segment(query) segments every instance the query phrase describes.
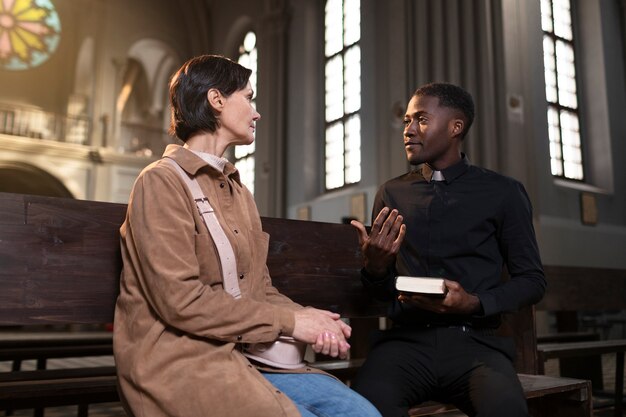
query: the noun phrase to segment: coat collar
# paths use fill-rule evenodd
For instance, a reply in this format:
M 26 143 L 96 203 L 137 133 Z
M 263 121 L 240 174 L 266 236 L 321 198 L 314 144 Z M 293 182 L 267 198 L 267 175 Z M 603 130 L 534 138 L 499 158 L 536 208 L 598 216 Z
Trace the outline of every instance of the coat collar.
M 166 147 L 162 157 L 168 157 L 176 161 L 186 172 L 192 176 L 196 176 L 200 170 L 205 169 L 213 176 L 217 176 L 221 174 L 218 170 L 213 167 L 200 157 L 184 147 L 177 144 L 171 144 Z M 223 174 L 241 184 L 238 170 L 232 163 L 227 162 Z

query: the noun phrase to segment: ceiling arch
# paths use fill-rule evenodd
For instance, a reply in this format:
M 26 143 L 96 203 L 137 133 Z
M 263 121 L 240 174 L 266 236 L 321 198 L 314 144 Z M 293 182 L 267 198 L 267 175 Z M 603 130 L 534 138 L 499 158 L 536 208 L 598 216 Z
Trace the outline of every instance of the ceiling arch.
M 72 194 L 61 181 L 46 171 L 30 164 L 14 161 L 0 161 L 0 192 L 5 192 L 46 196 L 70 198 L 75 198 Z

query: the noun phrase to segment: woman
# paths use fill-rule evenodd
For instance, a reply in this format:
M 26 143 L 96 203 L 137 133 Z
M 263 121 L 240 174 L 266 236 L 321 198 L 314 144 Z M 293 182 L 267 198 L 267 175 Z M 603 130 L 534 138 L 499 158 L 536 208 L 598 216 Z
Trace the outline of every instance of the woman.
M 129 415 L 156 417 L 161 416 L 295 416 L 336 415 L 380 416 L 372 405 L 332 377 L 308 367 L 287 371 L 265 368 L 252 364 L 242 353 L 241 344 L 273 341 L 283 334 L 312 345 L 315 351 L 345 358 L 350 328 L 331 312 L 301 307 L 282 295 L 273 287 L 265 264 L 269 237 L 262 231 L 260 218 L 251 194 L 240 182 L 236 168 L 221 157 L 229 146 L 251 144 L 254 139 L 255 125 L 260 116 L 251 104 L 253 92 L 248 81 L 251 71 L 223 57 L 206 55 L 191 59 L 174 75 L 170 84 L 171 130 L 185 145 L 168 145 L 162 159 L 148 166 L 137 179 L 130 197 L 126 219 L 120 230 L 124 265 L 115 314 L 114 350 L 122 400 Z M 237 299 L 224 289 L 219 255 L 188 190 L 176 169 L 166 158 L 174 160 L 188 174 L 195 177 L 209 201 L 234 252 L 242 297 Z

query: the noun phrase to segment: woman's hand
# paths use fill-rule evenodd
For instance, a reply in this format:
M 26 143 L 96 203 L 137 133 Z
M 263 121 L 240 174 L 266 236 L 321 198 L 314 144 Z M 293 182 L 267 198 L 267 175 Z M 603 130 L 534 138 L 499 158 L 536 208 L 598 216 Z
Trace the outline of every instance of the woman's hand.
M 311 344 L 314 352 L 341 358 L 346 359 L 350 344 L 345 340 L 351 336 L 351 328 L 340 319 L 340 315 L 329 311 L 308 307 L 295 312 L 295 323 L 293 337 L 298 340 Z

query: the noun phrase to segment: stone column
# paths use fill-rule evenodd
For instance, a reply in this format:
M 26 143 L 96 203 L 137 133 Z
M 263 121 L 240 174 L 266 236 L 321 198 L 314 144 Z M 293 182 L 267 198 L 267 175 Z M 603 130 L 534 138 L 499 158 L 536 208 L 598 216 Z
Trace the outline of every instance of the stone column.
M 256 177 L 255 192 L 258 207 L 262 216 L 285 217 L 286 161 L 286 122 L 287 96 L 286 92 L 287 80 L 287 32 L 289 17 L 287 2 L 283 0 L 265 0 L 265 13 L 261 18 L 257 36 L 259 54 L 258 63 L 258 96 L 257 103 L 258 109 L 262 116 L 262 120 L 258 125 L 257 135 L 255 177 Z

